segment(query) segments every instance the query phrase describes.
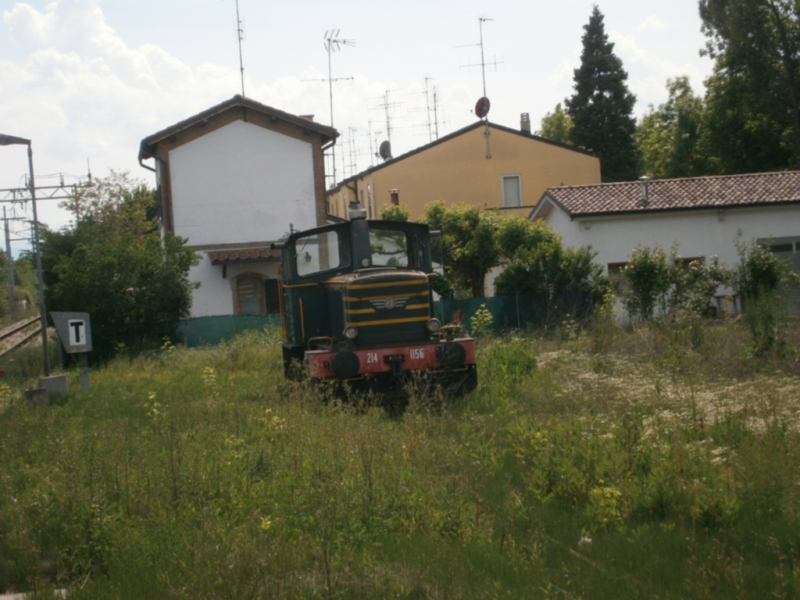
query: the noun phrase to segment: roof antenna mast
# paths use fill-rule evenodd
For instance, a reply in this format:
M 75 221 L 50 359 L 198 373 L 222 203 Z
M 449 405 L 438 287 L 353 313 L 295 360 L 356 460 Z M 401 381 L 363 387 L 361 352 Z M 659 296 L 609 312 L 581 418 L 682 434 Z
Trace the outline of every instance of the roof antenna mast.
M 326 31 L 324 38 L 325 42 L 324 45 L 328 55 L 328 68 L 329 72 L 328 77 L 331 120 L 330 126 L 334 128 L 333 105 L 333 82 L 337 80 L 332 79 L 331 57 L 332 53 L 341 49 L 341 46 L 355 46 L 355 40 L 339 38 L 340 29 Z M 332 163 L 333 187 L 336 183 L 335 139 L 331 147 Z M 353 79 L 351 77 L 341 79 Z
M 240 70 L 242 92 L 242 96 L 245 96 L 244 73 L 242 50 L 242 43 L 244 35 L 244 31 L 242 26 L 242 22 L 239 15 L 239 2 L 236 0 L 237 33 L 239 54 Z

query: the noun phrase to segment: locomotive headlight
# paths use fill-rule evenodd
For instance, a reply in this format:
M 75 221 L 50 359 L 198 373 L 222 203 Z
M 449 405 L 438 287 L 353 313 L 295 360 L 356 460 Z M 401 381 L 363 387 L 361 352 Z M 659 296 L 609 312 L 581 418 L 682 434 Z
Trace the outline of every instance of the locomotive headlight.
M 433 334 L 437 333 L 441 327 L 441 323 L 437 318 L 432 318 L 427 322 L 426 326 L 429 332 Z
M 347 339 L 351 340 L 355 339 L 358 335 L 358 331 L 356 327 L 352 326 L 347 326 L 344 331 L 344 335 Z

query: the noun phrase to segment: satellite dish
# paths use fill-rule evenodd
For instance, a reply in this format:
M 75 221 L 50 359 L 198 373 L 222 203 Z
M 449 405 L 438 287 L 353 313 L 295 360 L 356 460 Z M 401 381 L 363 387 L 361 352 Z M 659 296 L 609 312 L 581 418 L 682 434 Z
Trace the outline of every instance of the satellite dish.
M 391 146 L 389 141 L 383 141 L 379 147 L 379 153 L 380 157 L 384 159 L 384 162 L 392 157 L 391 152 Z
M 481 97 L 477 102 L 475 106 L 475 113 L 478 117 L 482 119 L 486 117 L 490 109 L 490 100 L 486 97 Z

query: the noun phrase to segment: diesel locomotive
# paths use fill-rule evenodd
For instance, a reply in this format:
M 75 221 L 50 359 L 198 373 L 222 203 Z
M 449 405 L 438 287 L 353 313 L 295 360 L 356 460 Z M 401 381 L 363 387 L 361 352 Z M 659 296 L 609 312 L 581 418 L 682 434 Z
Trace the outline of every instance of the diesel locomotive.
M 280 287 L 284 371 L 287 378 L 307 378 L 316 383 L 330 383 L 340 388 L 379 394 L 401 394 L 410 375 L 455 394 L 467 393 L 477 386 L 477 378 L 474 340 L 462 334 L 460 326 L 445 326 L 435 317 L 431 281 L 433 276 L 432 241 L 436 235 L 425 224 L 366 219 L 364 209 L 357 205 L 350 210 L 350 220 L 291 234 L 272 248 L 281 250 Z

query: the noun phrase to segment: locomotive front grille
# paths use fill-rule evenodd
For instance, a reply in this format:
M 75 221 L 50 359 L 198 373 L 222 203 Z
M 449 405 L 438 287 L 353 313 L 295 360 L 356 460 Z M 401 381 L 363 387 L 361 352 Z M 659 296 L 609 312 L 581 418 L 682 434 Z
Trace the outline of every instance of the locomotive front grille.
M 356 344 L 363 344 L 417 340 L 427 336 L 425 325 L 430 318 L 430 291 L 427 277 L 417 274 L 404 276 L 393 273 L 360 278 L 347 283 L 344 292 L 344 311 L 347 325 L 357 327 L 359 332 Z

